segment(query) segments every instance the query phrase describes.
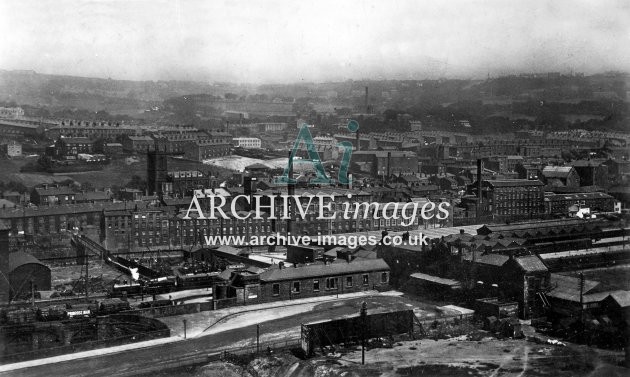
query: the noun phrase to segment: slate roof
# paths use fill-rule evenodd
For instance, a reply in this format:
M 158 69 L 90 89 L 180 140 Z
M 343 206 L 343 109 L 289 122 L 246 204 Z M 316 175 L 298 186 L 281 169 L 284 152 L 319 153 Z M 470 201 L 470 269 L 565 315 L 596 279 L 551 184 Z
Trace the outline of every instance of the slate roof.
M 127 136 L 129 140 L 136 141 L 153 141 L 154 139 L 149 136 Z
M 462 285 L 458 281 L 451 279 L 443 278 L 422 273 L 414 273 L 410 275 L 411 278 L 420 280 L 427 281 L 438 284 L 453 287 L 459 287 Z
M 481 264 L 489 265 L 499 267 L 503 266 L 509 259 L 509 257 L 505 255 L 499 254 L 486 254 L 479 256 L 478 254 L 476 257 L 476 263 Z M 463 259 L 472 260 L 472 255 L 467 256 Z
M 67 144 L 89 144 L 91 143 L 89 138 L 85 137 L 62 137 L 60 140 Z
M 526 272 L 539 272 L 548 270 L 542 261 L 536 256 L 527 256 L 516 258 L 517 264 Z
M 6 199 L 0 198 L 0 208 L 13 208 L 17 206 L 16 203 Z
M 37 194 L 41 196 L 67 195 L 71 195 L 77 193 L 69 187 L 65 186 L 67 187 L 47 187 L 49 188 L 39 187 L 34 189 Z
M 576 160 L 570 164 L 574 167 L 597 167 L 602 165 L 605 161 L 595 160 Z
M 589 221 L 581 219 L 563 219 L 561 220 L 538 220 L 512 224 L 492 225 L 484 225 L 477 230 L 479 235 L 480 234 L 484 235 L 496 232 L 509 233 L 515 233 L 523 231 L 530 231 L 536 233 L 545 231 L 548 229 L 559 228 L 570 229 L 578 227 L 591 227 L 595 228 L 600 223 L 597 221 Z
M 504 255 L 500 254 L 485 254 L 487 255 L 483 255 L 479 258 L 477 258 L 477 262 L 483 264 L 493 265 L 496 266 L 502 266 L 509 260 L 509 256 Z
M 543 170 L 542 172 L 545 177 L 550 178 L 562 178 L 566 179 L 574 169 L 572 166 L 546 166 Z
M 108 200 L 111 198 L 111 194 L 109 192 L 99 191 L 91 191 L 89 192 L 84 192 L 86 193 L 81 192 L 76 194 L 74 198 L 78 201 L 87 200 L 87 201 L 92 200 Z
M 538 180 L 516 179 L 505 179 L 503 180 L 489 180 L 485 181 L 490 185 L 494 187 L 511 187 L 532 186 L 541 186 L 544 184 Z
M 336 276 L 355 273 L 381 271 L 387 271 L 390 269 L 386 262 L 382 259 L 362 259 L 350 262 L 329 264 L 316 264 L 297 267 L 272 268 L 260 274 L 260 281 L 273 281 L 296 280 L 307 278 L 311 278 L 331 276 Z
M 550 276 L 550 284 L 552 288 L 550 292 L 546 295 L 552 297 L 570 301 L 575 301 L 579 302 L 580 299 L 579 278 L 572 276 L 558 274 L 552 273 Z M 584 288 L 583 292 L 585 296 L 601 284 L 599 282 L 585 279 L 584 282 Z
M 7 222 L 3 220 L 0 220 L 0 230 L 11 230 L 10 224 Z
M 609 296 L 615 301 L 619 304 L 620 307 L 630 307 L 630 291 L 626 291 L 620 290 L 619 291 L 611 292 Z
M 120 202 L 116 203 L 110 202 L 102 202 L 98 203 L 89 203 L 79 204 L 59 205 L 53 206 L 31 207 L 7 209 L 4 210 L 0 209 L 0 218 L 6 218 L 4 219 L 36 216 L 55 215 L 84 213 L 91 212 L 99 212 L 105 210 L 120 210 L 125 209 L 126 203 Z M 127 204 L 128 208 L 133 206 Z

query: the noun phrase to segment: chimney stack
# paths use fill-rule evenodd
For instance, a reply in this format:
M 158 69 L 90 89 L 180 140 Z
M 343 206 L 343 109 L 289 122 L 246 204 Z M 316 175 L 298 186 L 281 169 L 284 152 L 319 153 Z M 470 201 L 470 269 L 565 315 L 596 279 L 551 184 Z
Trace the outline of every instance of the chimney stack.
M 477 218 L 481 218 L 482 200 L 482 177 L 483 163 L 481 159 L 477 159 L 477 186 L 478 191 L 477 210 L 477 215 L 476 213 Z
M 288 151 L 288 174 L 289 182 L 287 182 L 287 191 L 289 196 L 295 195 L 295 184 L 290 182 L 293 178 L 293 166 L 292 151 Z M 290 201 L 287 201 L 289 218 L 287 221 L 287 234 L 291 233 L 292 227 L 293 213 L 293 209 Z
M 389 180 L 390 175 L 391 159 L 391 152 L 387 152 L 387 179 Z

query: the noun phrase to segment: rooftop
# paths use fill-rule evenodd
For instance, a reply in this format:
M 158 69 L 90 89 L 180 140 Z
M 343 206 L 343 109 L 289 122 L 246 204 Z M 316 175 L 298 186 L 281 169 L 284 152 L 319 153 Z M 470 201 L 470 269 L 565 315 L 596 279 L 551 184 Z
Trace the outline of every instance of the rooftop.
M 543 186 L 543 183 L 538 180 L 516 179 L 503 179 L 499 180 L 486 180 L 487 184 L 493 187 L 512 187 L 533 186 Z
M 461 286 L 459 281 L 451 279 L 439 277 L 422 273 L 414 273 L 409 276 L 413 279 L 417 279 L 420 280 L 427 281 L 438 284 L 453 287 L 459 287 Z
M 571 172 L 575 169 L 571 166 L 546 166 L 542 171 L 543 175 L 548 178 L 564 178 L 568 177 Z
M 271 268 L 260 274 L 261 281 L 279 281 L 326 276 L 332 276 L 364 272 L 383 271 L 387 271 L 390 269 L 386 262 L 382 259 L 358 259 L 352 262 L 327 264 L 315 264 L 298 267 Z

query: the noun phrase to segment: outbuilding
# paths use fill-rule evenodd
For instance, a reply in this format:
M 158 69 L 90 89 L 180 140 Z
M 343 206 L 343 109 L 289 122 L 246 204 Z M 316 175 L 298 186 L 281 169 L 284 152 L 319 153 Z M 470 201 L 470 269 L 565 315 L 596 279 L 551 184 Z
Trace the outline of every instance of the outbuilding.
M 51 273 L 50 268 L 42 263 L 32 255 L 22 252 L 9 253 L 9 270 L 10 296 L 12 300 L 20 297 L 29 296 L 32 288 L 35 291 L 43 291 L 51 289 Z

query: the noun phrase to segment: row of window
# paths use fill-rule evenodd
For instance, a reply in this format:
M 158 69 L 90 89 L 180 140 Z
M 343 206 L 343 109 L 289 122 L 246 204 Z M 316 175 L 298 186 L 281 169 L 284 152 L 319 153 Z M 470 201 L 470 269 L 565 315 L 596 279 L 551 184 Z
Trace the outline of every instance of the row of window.
M 339 289 L 339 277 L 330 277 L 325 279 L 325 290 L 335 290 Z M 302 281 L 293 281 L 291 285 L 291 293 L 298 294 L 301 292 L 302 286 Z M 272 296 L 280 296 L 280 283 L 274 283 L 272 286 Z M 354 276 L 347 276 L 344 278 L 345 282 L 345 287 L 350 288 L 354 285 Z M 313 279 L 312 292 L 320 292 L 320 279 Z M 363 274 L 361 279 L 361 283 L 364 287 L 369 285 L 369 274 Z M 381 283 L 386 284 L 388 281 L 388 272 L 381 272 Z

